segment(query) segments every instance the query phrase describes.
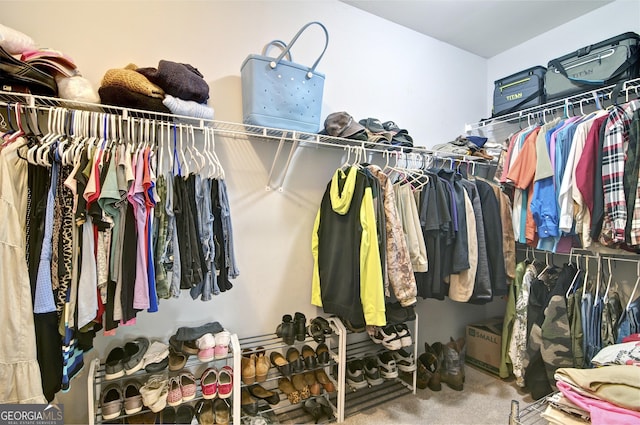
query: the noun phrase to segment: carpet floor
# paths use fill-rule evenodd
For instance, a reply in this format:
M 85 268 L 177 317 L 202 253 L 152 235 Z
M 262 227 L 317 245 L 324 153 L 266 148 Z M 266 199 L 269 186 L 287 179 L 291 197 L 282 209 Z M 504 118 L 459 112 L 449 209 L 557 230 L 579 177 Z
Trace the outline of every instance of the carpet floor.
M 408 392 L 398 398 L 380 403 L 371 403 L 372 399 L 356 412 L 352 412 L 347 401 L 346 406 L 345 424 L 350 425 L 390 424 L 397 425 L 405 424 L 479 425 L 508 424 L 512 400 L 518 401 L 521 410 L 534 402 L 530 395 L 517 386 L 514 380 L 502 380 L 488 373 L 468 365 L 464 368 L 466 377 L 463 391 L 453 391 L 444 383 L 441 391 L 435 392 L 428 389 L 418 390 L 415 396 Z

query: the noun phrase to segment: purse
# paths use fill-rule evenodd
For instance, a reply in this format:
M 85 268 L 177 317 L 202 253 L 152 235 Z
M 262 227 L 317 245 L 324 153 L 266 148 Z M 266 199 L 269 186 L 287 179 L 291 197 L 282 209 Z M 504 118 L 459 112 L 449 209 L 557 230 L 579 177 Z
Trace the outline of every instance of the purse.
M 329 39 L 328 31 L 322 23 L 314 21 L 303 26 L 288 44 L 275 40 L 265 45 L 261 55 L 250 54 L 241 65 L 241 76 L 243 119 L 244 124 L 285 129 L 311 133 L 319 132 L 325 75 L 317 71 L 316 68 L 327 48 Z M 303 32 L 311 25 L 319 25 L 325 33 L 325 47 L 311 67 L 293 62 L 290 50 Z M 283 50 L 277 58 L 267 56 L 267 49 L 272 46 L 280 46 Z

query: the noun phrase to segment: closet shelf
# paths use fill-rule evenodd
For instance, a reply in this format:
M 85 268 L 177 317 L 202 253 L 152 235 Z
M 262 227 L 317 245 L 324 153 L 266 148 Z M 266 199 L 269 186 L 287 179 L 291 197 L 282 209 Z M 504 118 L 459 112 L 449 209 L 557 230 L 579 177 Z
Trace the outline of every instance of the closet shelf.
M 522 120 L 526 121 L 532 117 L 543 116 L 556 110 L 566 108 L 580 108 L 585 105 L 596 101 L 611 100 L 613 90 L 617 85 L 610 85 L 565 98 L 559 99 L 540 105 L 528 108 L 500 116 L 465 125 L 465 133 L 481 132 L 486 133 L 491 132 L 495 126 L 510 124 L 517 124 Z M 637 98 L 640 87 L 640 78 L 625 81 L 619 95 L 624 97 L 627 102 L 631 93 Z
M 450 154 L 439 152 L 435 152 L 419 146 L 410 148 L 391 146 L 386 144 L 335 137 L 316 133 L 307 133 L 290 130 L 251 125 L 240 123 L 204 119 L 147 110 L 136 109 L 96 103 L 69 100 L 53 97 L 4 91 L 0 91 L 0 105 L 7 106 L 19 103 L 28 107 L 47 110 L 53 108 L 60 108 L 110 114 L 120 116 L 125 120 L 152 120 L 160 123 L 181 125 L 190 125 L 200 129 L 211 128 L 217 133 L 228 136 L 244 137 L 248 136 L 299 143 L 304 146 L 314 145 L 338 148 L 344 149 L 349 146 L 353 148 L 363 148 L 368 152 L 390 153 L 397 152 L 401 154 L 408 153 L 427 154 L 442 158 L 454 158 L 467 161 L 488 162 L 479 157 Z

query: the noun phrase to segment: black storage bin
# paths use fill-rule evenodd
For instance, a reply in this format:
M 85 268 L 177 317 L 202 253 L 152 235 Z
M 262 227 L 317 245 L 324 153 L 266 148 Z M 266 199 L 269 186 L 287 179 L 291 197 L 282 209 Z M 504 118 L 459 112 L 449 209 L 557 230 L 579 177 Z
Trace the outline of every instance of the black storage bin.
M 545 102 L 544 83 L 544 77 L 546 72 L 546 68 L 542 66 L 536 66 L 495 81 L 494 85 L 493 107 L 492 116 L 494 117 L 510 113 L 527 108 L 540 105 Z
M 614 84 L 618 82 L 636 78 L 640 76 L 640 61 L 638 60 L 640 47 L 640 36 L 632 32 L 628 32 L 595 44 L 583 47 L 574 52 L 549 61 L 545 78 L 545 89 L 548 101 L 570 96 Z

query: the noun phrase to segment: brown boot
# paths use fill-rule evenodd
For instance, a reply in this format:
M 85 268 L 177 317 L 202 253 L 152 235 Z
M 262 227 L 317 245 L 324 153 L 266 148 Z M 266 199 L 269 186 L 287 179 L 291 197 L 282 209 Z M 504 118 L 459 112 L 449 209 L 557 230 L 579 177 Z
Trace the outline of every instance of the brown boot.
M 430 359 L 431 353 L 422 353 L 418 358 L 417 367 L 416 386 L 420 389 L 426 389 L 433 375 L 428 366 L 431 361 Z
M 451 388 L 457 391 L 463 391 L 463 372 L 461 372 L 460 363 L 460 350 L 457 343 L 451 338 L 449 342 L 445 345 L 443 345 L 443 367 L 441 371 L 441 380 L 447 384 Z
M 427 366 L 431 372 L 432 376 L 429 382 L 428 387 L 433 391 L 441 391 L 441 379 L 442 357 L 442 353 L 441 344 L 437 343 L 430 347 L 425 341 L 425 353 L 430 353 L 430 361 Z M 440 346 L 439 352 L 435 350 L 436 344 L 439 344 Z

